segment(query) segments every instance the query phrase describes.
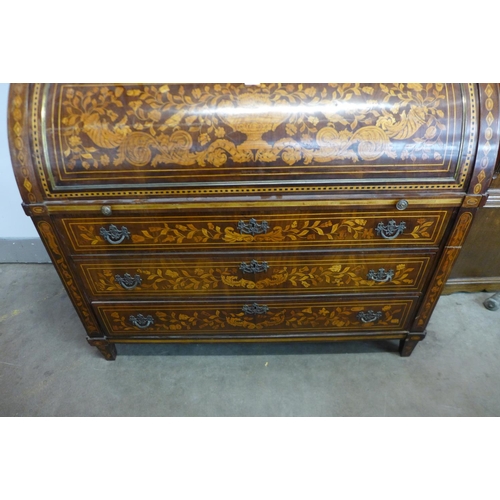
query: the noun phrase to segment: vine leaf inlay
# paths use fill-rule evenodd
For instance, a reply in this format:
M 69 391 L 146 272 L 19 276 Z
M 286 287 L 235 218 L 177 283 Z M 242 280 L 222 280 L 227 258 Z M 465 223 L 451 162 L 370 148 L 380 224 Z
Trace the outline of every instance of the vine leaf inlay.
M 232 288 L 265 290 L 287 286 L 294 288 L 351 288 L 366 287 L 403 286 L 415 286 L 415 278 L 410 274 L 416 269 L 403 264 L 397 265 L 396 270 L 389 271 L 392 275 L 391 279 L 385 279 L 378 281 L 371 279 L 369 271 L 367 277 L 362 277 L 366 270 L 366 266 L 360 265 L 348 265 L 336 264 L 329 267 L 325 265 L 283 266 L 274 266 L 270 276 L 249 279 L 237 277 L 237 267 L 197 268 L 193 269 L 147 268 L 138 268 L 134 279 L 129 273 L 127 280 L 132 287 L 138 280 L 142 291 L 208 291 L 216 289 L 222 289 L 226 286 Z M 110 269 L 96 272 L 93 282 L 95 289 L 102 292 L 120 291 L 122 286 L 120 282 Z
M 225 330 L 234 328 L 248 330 L 260 330 L 280 326 L 284 328 L 315 328 L 319 329 L 336 328 L 370 328 L 372 321 L 367 321 L 374 314 L 377 318 L 377 326 L 384 327 L 399 328 L 402 320 L 403 310 L 400 305 L 393 305 L 381 306 L 381 310 L 374 313 L 362 306 L 334 306 L 327 308 L 323 306 L 313 306 L 302 308 L 286 308 L 274 311 L 269 310 L 263 314 L 254 314 L 250 316 L 243 311 L 239 312 L 233 312 L 220 309 L 211 309 L 207 308 L 199 312 L 154 311 L 154 322 L 147 326 L 148 330 L 155 332 L 197 330 L 202 331 Z M 115 311 L 110 313 L 112 331 L 133 331 L 137 328 L 131 324 L 126 317 Z M 149 322 L 147 317 L 140 322 L 144 324 Z M 361 318 L 368 319 L 364 322 Z

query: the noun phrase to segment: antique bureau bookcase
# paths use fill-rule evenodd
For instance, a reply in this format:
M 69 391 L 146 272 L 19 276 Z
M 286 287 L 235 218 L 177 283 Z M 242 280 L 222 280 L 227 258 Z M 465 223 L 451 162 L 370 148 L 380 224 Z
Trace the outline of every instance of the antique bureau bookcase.
M 25 211 L 34 223 L 87 332 L 87 341 L 113 360 L 119 343 L 200 342 L 399 340 L 401 356 L 409 356 L 420 340 L 477 210 L 483 204 L 497 159 L 499 136 L 499 90 L 497 84 L 245 84 L 12 84 L 9 97 L 9 138 L 13 165 Z

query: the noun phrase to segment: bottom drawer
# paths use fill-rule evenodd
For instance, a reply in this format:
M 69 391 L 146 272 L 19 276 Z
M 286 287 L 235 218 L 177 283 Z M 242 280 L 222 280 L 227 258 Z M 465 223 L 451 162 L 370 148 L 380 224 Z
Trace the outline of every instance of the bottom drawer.
M 269 337 L 292 337 L 297 334 L 321 334 L 329 336 L 348 333 L 373 333 L 402 331 L 407 330 L 418 297 L 392 299 L 367 299 L 331 300 L 294 297 L 293 301 L 275 299 L 255 302 L 251 301 L 235 303 L 217 302 L 167 303 L 94 302 L 93 306 L 104 329 L 110 337 L 162 337 L 217 336 L 237 336 L 242 338 Z

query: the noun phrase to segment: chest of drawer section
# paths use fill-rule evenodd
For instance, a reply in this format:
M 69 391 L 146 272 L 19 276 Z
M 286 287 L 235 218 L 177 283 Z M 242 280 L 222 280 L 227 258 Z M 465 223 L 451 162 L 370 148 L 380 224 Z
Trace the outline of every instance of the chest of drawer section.
M 401 211 L 394 209 L 347 209 L 297 206 L 289 208 L 199 210 L 195 211 L 171 210 L 142 216 L 118 214 L 107 217 L 81 217 L 57 216 L 55 222 L 71 253 L 72 265 L 79 276 L 98 319 L 107 334 L 116 338 L 195 338 L 209 335 L 236 338 L 324 335 L 372 335 L 385 331 L 397 336 L 409 328 L 409 322 L 434 268 L 440 244 L 453 212 L 453 208 L 426 208 Z

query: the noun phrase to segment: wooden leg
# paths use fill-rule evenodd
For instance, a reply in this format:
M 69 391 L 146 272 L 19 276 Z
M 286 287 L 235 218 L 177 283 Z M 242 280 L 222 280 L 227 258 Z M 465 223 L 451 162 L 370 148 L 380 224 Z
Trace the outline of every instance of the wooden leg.
M 402 357 L 409 357 L 420 340 L 421 341 L 425 336 L 426 332 L 415 334 L 409 334 L 406 338 L 401 340 L 399 348 L 401 358 Z
M 115 344 L 111 343 L 104 339 L 100 339 L 86 338 L 90 345 L 97 347 L 97 348 L 105 358 L 107 360 L 115 360 L 117 353 Z

